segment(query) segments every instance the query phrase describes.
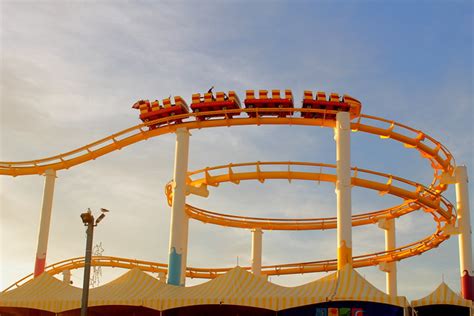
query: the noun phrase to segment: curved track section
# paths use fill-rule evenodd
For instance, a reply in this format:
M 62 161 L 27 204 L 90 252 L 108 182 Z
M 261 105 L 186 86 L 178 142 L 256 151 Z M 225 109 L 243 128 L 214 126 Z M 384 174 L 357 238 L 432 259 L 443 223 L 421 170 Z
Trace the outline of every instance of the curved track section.
M 438 193 L 418 183 L 400 177 L 364 169 L 353 168 L 352 170 L 352 185 L 378 191 L 381 194 L 391 194 L 403 199 L 405 203 L 384 210 L 353 216 L 353 226 L 357 226 L 375 223 L 379 220 L 399 217 L 403 215 L 422 208 L 433 215 L 437 223 L 444 222 L 452 223 L 455 219 L 454 208 L 452 204 Z M 188 173 L 188 185 L 198 187 L 203 185 L 217 186 L 223 182 L 231 182 L 236 184 L 246 180 L 257 180 L 261 182 L 271 179 L 304 180 L 316 182 L 337 182 L 336 165 L 304 162 L 253 162 L 249 163 L 232 164 L 203 169 Z M 280 219 L 248 217 L 216 213 L 200 209 L 187 204 L 187 212 L 189 216 L 200 221 L 224 226 L 242 228 L 258 228 L 272 230 L 318 230 L 336 228 L 336 218 L 304 219 Z M 167 185 L 165 190 L 168 202 L 172 199 L 171 181 Z M 309 167 L 315 171 L 308 172 Z M 255 169 L 249 172 L 249 168 Z
M 268 218 L 240 216 L 218 213 L 198 208 L 188 204 L 186 207 L 186 211 L 189 217 L 202 222 L 228 227 L 249 229 L 258 228 L 265 230 L 323 230 L 336 228 L 336 217 L 320 218 Z M 383 219 L 389 219 L 396 218 L 420 209 L 421 207 L 415 203 L 407 202 L 397 206 L 383 210 L 362 214 L 352 215 L 352 226 L 359 226 L 377 223 Z
M 47 169 L 62 170 L 78 165 L 143 140 L 173 132 L 180 127 L 191 129 L 196 129 L 228 126 L 251 125 L 297 125 L 334 127 L 335 121 L 318 118 L 286 117 L 259 117 L 258 113 L 273 112 L 284 112 L 288 109 L 277 108 L 273 109 L 257 109 L 226 110 L 209 112 L 190 113 L 157 120 L 134 126 L 72 151 L 47 158 L 29 161 L 13 162 L 0 162 L 0 174 L 13 176 L 43 174 Z M 440 142 L 420 131 L 399 123 L 376 117 L 362 114 L 357 121 L 351 123 L 352 130 L 364 132 L 399 141 L 407 147 L 416 148 L 425 158 L 429 159 L 434 170 L 434 176 L 431 186 L 437 191 L 444 191 L 446 186 L 439 183 L 442 172 L 452 173 L 454 169 L 454 159 L 450 152 Z M 210 114 L 221 114 L 227 117 L 231 114 L 242 113 L 256 113 L 255 117 L 240 117 L 220 119 L 198 120 L 200 116 L 205 117 Z M 295 114 L 297 112 L 306 113 L 322 113 L 322 110 L 301 108 L 292 110 Z M 146 130 L 148 125 L 153 126 L 160 124 L 159 128 Z M 170 123 L 170 121 L 178 119 L 183 123 Z
M 357 268 L 376 265 L 385 262 L 399 261 L 420 254 L 433 248 L 438 247 L 440 243 L 450 236 L 441 231 L 415 243 L 389 251 L 379 252 L 367 255 L 357 256 L 353 257 L 353 267 Z M 337 268 L 337 259 L 327 260 L 262 266 L 262 274 L 272 276 L 335 271 Z M 98 257 L 92 257 L 92 266 L 98 266 L 131 269 L 138 267 L 143 271 L 155 273 L 167 273 L 167 264 L 155 262 L 107 256 L 102 256 Z M 212 279 L 227 272 L 234 267 L 220 268 L 208 268 L 204 267 L 198 268 L 186 267 L 186 276 L 192 278 Z M 79 257 L 59 262 L 46 267 L 45 272 L 50 274 L 55 275 L 67 270 L 79 269 L 84 267 L 85 261 L 84 257 Z M 34 278 L 32 273 L 6 288 L 3 292 L 16 288 Z M 246 266 L 242 268 L 250 271 L 250 267 Z

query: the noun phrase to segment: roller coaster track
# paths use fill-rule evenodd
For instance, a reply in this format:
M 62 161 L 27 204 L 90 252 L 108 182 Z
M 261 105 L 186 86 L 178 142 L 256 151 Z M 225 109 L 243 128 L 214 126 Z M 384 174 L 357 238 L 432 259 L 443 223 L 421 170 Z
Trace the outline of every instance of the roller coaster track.
M 436 247 L 450 236 L 450 228 L 455 224 L 456 216 L 451 203 L 442 197 L 441 193 L 447 189 L 447 185 L 441 183 L 442 174 L 452 174 L 455 164 L 453 156 L 440 142 L 420 131 L 399 123 L 381 118 L 362 114 L 357 120 L 351 123 L 351 129 L 395 140 L 407 147 L 417 149 L 423 157 L 430 161 L 434 174 L 431 184 L 427 187 L 414 182 L 390 175 L 363 169 L 352 168 L 352 184 L 401 197 L 405 201 L 400 205 L 384 210 L 353 216 L 353 226 L 375 223 L 382 219 L 395 218 L 421 208 L 432 214 L 437 223 L 437 228 L 435 233 L 417 242 L 391 250 L 353 257 L 353 267 L 362 267 L 400 260 L 422 253 Z M 323 118 L 281 117 L 260 117 L 267 112 L 288 112 L 288 109 L 277 108 L 271 109 L 245 109 L 190 113 L 157 120 L 134 126 L 77 149 L 51 157 L 37 160 L 16 162 L 0 162 L 0 174 L 12 176 L 43 174 L 47 169 L 64 170 L 97 158 L 140 141 L 165 134 L 175 132 L 177 128 L 198 129 L 205 128 L 256 125 L 289 125 L 335 127 L 335 121 L 324 119 L 326 113 L 331 111 L 305 108 L 291 109 L 291 113 L 322 113 Z M 333 165 L 282 162 L 264 163 L 249 163 L 257 167 L 256 172 L 232 172 L 233 168 L 237 168 L 246 164 L 229 165 L 203 169 L 189 174 L 189 185 L 217 185 L 221 182 L 237 182 L 242 180 L 293 179 L 335 182 L 335 174 L 323 173 L 322 169 L 332 169 Z M 263 219 L 215 213 L 187 205 L 187 213 L 195 219 L 221 225 L 245 228 L 260 227 L 267 229 L 324 229 L 335 228 L 335 218 L 317 219 Z M 337 269 L 337 259 L 329 260 L 262 266 L 262 275 L 278 275 L 330 271 Z M 114 257 L 93 257 L 92 265 L 128 268 L 138 267 L 145 271 L 167 273 L 167 264 Z M 46 272 L 54 275 L 66 270 L 76 269 L 84 266 L 84 258 L 73 258 L 48 266 Z M 188 267 L 186 273 L 187 277 L 196 278 L 213 278 L 227 271 L 231 268 L 196 268 Z M 312 173 L 290 170 L 291 166 L 306 165 L 321 168 L 320 172 Z M 288 171 L 262 171 L 259 166 L 288 165 Z M 225 117 L 206 120 L 197 120 L 196 117 L 205 117 L 210 114 L 221 114 Z M 5 291 L 25 283 L 34 276 L 29 275 L 9 287 Z M 360 173 L 385 179 L 383 182 L 360 178 Z M 256 113 L 254 117 L 228 117 L 233 113 L 252 113 Z M 209 174 L 219 169 L 227 169 L 226 173 L 215 175 Z M 393 180 L 401 186 L 392 185 Z M 170 123 L 179 119 L 181 123 Z M 195 178 L 200 173 L 205 176 Z
M 334 127 L 336 121 L 319 118 L 304 118 L 291 116 L 287 117 L 258 117 L 266 112 L 284 112 L 289 110 L 280 108 L 272 109 L 263 109 L 255 108 L 252 109 L 227 110 L 208 112 L 191 113 L 160 119 L 131 127 L 84 146 L 68 152 L 47 158 L 28 161 L 12 162 L 0 162 L 0 174 L 14 176 L 42 174 L 48 169 L 61 170 L 67 169 L 102 156 L 109 153 L 143 140 L 173 132 L 180 127 L 186 128 L 191 130 L 204 128 L 249 125 L 297 125 Z M 351 123 L 351 130 L 365 132 L 401 142 L 407 147 L 417 148 L 425 158 L 429 159 L 434 170 L 434 178 L 431 186 L 443 192 L 444 186 L 438 182 L 442 172 L 452 173 L 454 166 L 454 160 L 449 150 L 433 138 L 420 131 L 399 123 L 376 117 L 362 114 L 357 121 Z M 219 114 L 242 113 L 248 113 L 257 112 L 256 117 L 241 117 L 218 119 L 213 119 L 202 121 L 196 120 L 196 117 Z M 292 109 L 293 112 L 303 112 L 320 113 L 325 111 L 314 109 L 301 109 Z M 167 124 L 172 120 L 181 119 L 184 122 L 177 124 Z M 147 130 L 148 126 L 160 125 L 158 128 Z M 386 125 L 381 128 L 377 125 Z
M 386 251 L 353 257 L 353 267 L 357 268 L 376 265 L 383 262 L 399 261 L 424 252 L 436 247 L 450 236 L 440 231 L 417 242 L 390 251 Z M 272 276 L 333 271 L 337 269 L 337 259 L 326 260 L 262 266 L 262 274 Z M 91 266 L 97 266 L 129 269 L 138 268 L 143 271 L 155 273 L 167 273 L 167 264 L 155 262 L 124 258 L 107 256 L 92 257 Z M 85 264 L 84 256 L 61 261 L 46 267 L 45 272 L 51 275 L 56 275 L 64 271 L 83 268 Z M 233 267 L 223 268 L 210 268 L 202 267 L 198 268 L 186 267 L 186 277 L 193 278 L 212 279 L 229 271 Z M 5 292 L 20 286 L 33 278 L 33 273 L 14 283 L 2 292 Z M 243 269 L 250 270 L 250 267 L 246 266 Z
M 440 195 L 421 184 L 392 175 L 353 167 L 352 185 L 379 191 L 380 194 L 391 194 L 404 199 L 404 203 L 384 210 L 363 214 L 353 215 L 352 220 L 353 226 L 358 226 L 376 223 L 382 219 L 396 218 L 422 208 L 433 215 L 437 222 L 444 221 L 451 222 L 455 216 L 453 212 L 454 208 L 451 203 Z M 317 182 L 336 182 L 335 165 L 305 162 L 253 162 L 251 163 L 231 164 L 198 170 L 188 173 L 188 185 L 198 187 L 202 184 L 216 186 L 223 182 L 232 182 L 237 184 L 241 181 L 250 180 L 258 180 L 262 182 L 269 179 L 306 180 Z M 203 222 L 215 224 L 223 226 L 249 229 L 256 228 L 267 230 L 319 230 L 336 228 L 336 218 L 292 219 L 259 218 L 222 214 L 203 210 L 188 204 L 185 209 L 190 217 Z M 165 191 L 169 204 L 172 198 L 171 182 L 167 184 Z M 299 171 L 296 167 L 315 168 L 318 172 Z M 263 171 L 264 168 L 281 169 L 282 166 L 285 170 Z M 367 179 L 368 175 L 379 180 Z M 253 167 L 256 171 L 248 171 L 249 167 Z M 322 170 L 334 171 L 328 174 Z M 237 170 L 245 168 L 245 173 Z M 217 175 L 210 174 L 219 171 Z M 195 179 L 190 178 L 200 175 Z

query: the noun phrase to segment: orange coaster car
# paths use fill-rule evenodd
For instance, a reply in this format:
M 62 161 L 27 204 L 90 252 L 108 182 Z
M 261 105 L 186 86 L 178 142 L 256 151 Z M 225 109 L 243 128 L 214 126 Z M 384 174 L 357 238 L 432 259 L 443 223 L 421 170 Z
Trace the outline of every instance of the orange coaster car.
M 293 100 L 293 96 L 291 90 L 285 90 L 283 99 L 281 96 L 280 90 L 272 90 L 271 96 L 269 99 L 267 90 L 259 90 L 258 98 L 256 98 L 254 90 L 246 90 L 246 98 L 244 102 L 247 109 L 248 108 L 294 108 Z M 289 115 L 292 115 L 293 111 L 289 110 L 290 111 L 259 111 L 258 114 L 260 116 L 272 116 L 285 117 Z M 249 117 L 256 117 L 257 112 L 248 112 Z
M 328 101 L 325 92 L 318 91 L 314 99 L 312 91 L 304 91 L 304 97 L 302 103 L 302 108 L 318 109 L 323 111 L 319 112 L 302 112 L 301 116 L 305 118 L 320 118 L 324 119 L 335 120 L 338 111 L 350 112 L 351 119 L 360 116 L 361 108 L 361 102 L 348 95 L 344 95 L 341 100 L 338 93 L 331 93 Z
M 223 111 L 224 110 L 241 109 L 241 104 L 239 99 L 235 92 L 236 91 L 229 91 L 227 96 L 224 92 L 216 92 L 215 98 L 212 93 L 206 93 L 202 96 L 198 93 L 192 95 L 192 99 L 191 108 L 194 113 L 203 112 Z M 239 115 L 240 111 L 236 112 L 230 113 L 211 113 L 204 115 L 196 116 L 196 119 L 201 121 L 208 119 L 212 117 L 225 117 L 232 118 Z
M 151 102 L 151 104 L 149 100 L 141 100 L 135 103 L 132 107 L 140 110 L 140 114 L 139 118 L 145 123 L 151 121 L 156 120 L 161 118 L 172 117 L 177 115 L 189 113 L 189 109 L 187 103 L 179 96 L 174 96 L 174 103 L 172 103 L 171 98 L 163 99 L 161 106 L 158 100 Z M 162 125 L 174 122 L 177 123 L 181 123 L 183 119 L 171 119 L 158 123 L 159 124 L 149 125 L 150 129 L 156 128 Z

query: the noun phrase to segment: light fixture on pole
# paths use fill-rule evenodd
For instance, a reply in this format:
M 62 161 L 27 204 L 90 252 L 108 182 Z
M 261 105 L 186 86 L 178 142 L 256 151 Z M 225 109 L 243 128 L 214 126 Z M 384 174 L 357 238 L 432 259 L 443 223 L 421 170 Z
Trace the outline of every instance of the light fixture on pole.
M 82 296 L 81 309 L 81 316 L 87 316 L 88 300 L 89 292 L 90 274 L 91 262 L 92 248 L 94 227 L 98 225 L 102 221 L 106 213 L 110 211 L 101 207 L 101 215 L 95 220 L 89 207 L 87 212 L 82 213 L 80 216 L 85 227 L 87 227 L 86 234 L 87 235 L 85 256 L 84 275 Z

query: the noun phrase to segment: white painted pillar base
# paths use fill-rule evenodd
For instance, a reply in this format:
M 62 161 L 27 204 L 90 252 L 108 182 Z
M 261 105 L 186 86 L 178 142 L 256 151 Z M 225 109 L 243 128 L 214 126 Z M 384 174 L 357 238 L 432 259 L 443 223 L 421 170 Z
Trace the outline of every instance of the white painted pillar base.
M 251 270 L 253 274 L 259 276 L 261 275 L 262 259 L 262 237 L 263 233 L 261 229 L 259 228 L 254 228 L 256 229 L 252 229 L 252 245 L 251 254 L 252 252 L 251 261 Z
M 173 193 L 170 230 L 169 257 L 167 279 L 168 284 L 184 286 L 186 278 L 186 267 L 187 253 L 188 233 L 189 219 L 185 212 L 186 194 L 186 179 L 188 166 L 189 146 L 189 133 L 187 129 L 179 127 L 176 131 L 176 144 L 175 157 L 174 174 Z
M 49 169 L 45 171 L 45 182 L 43 195 L 42 208 L 40 223 L 36 256 L 34 272 L 34 276 L 36 277 L 43 273 L 45 268 L 50 226 L 53 200 L 56 173 L 54 169 Z
M 347 265 L 352 266 L 352 226 L 351 191 L 351 179 L 350 156 L 350 117 L 348 112 L 338 112 L 336 116 L 336 122 L 335 133 L 337 166 L 336 170 L 337 174 L 336 190 L 337 198 L 337 237 L 338 271 Z

